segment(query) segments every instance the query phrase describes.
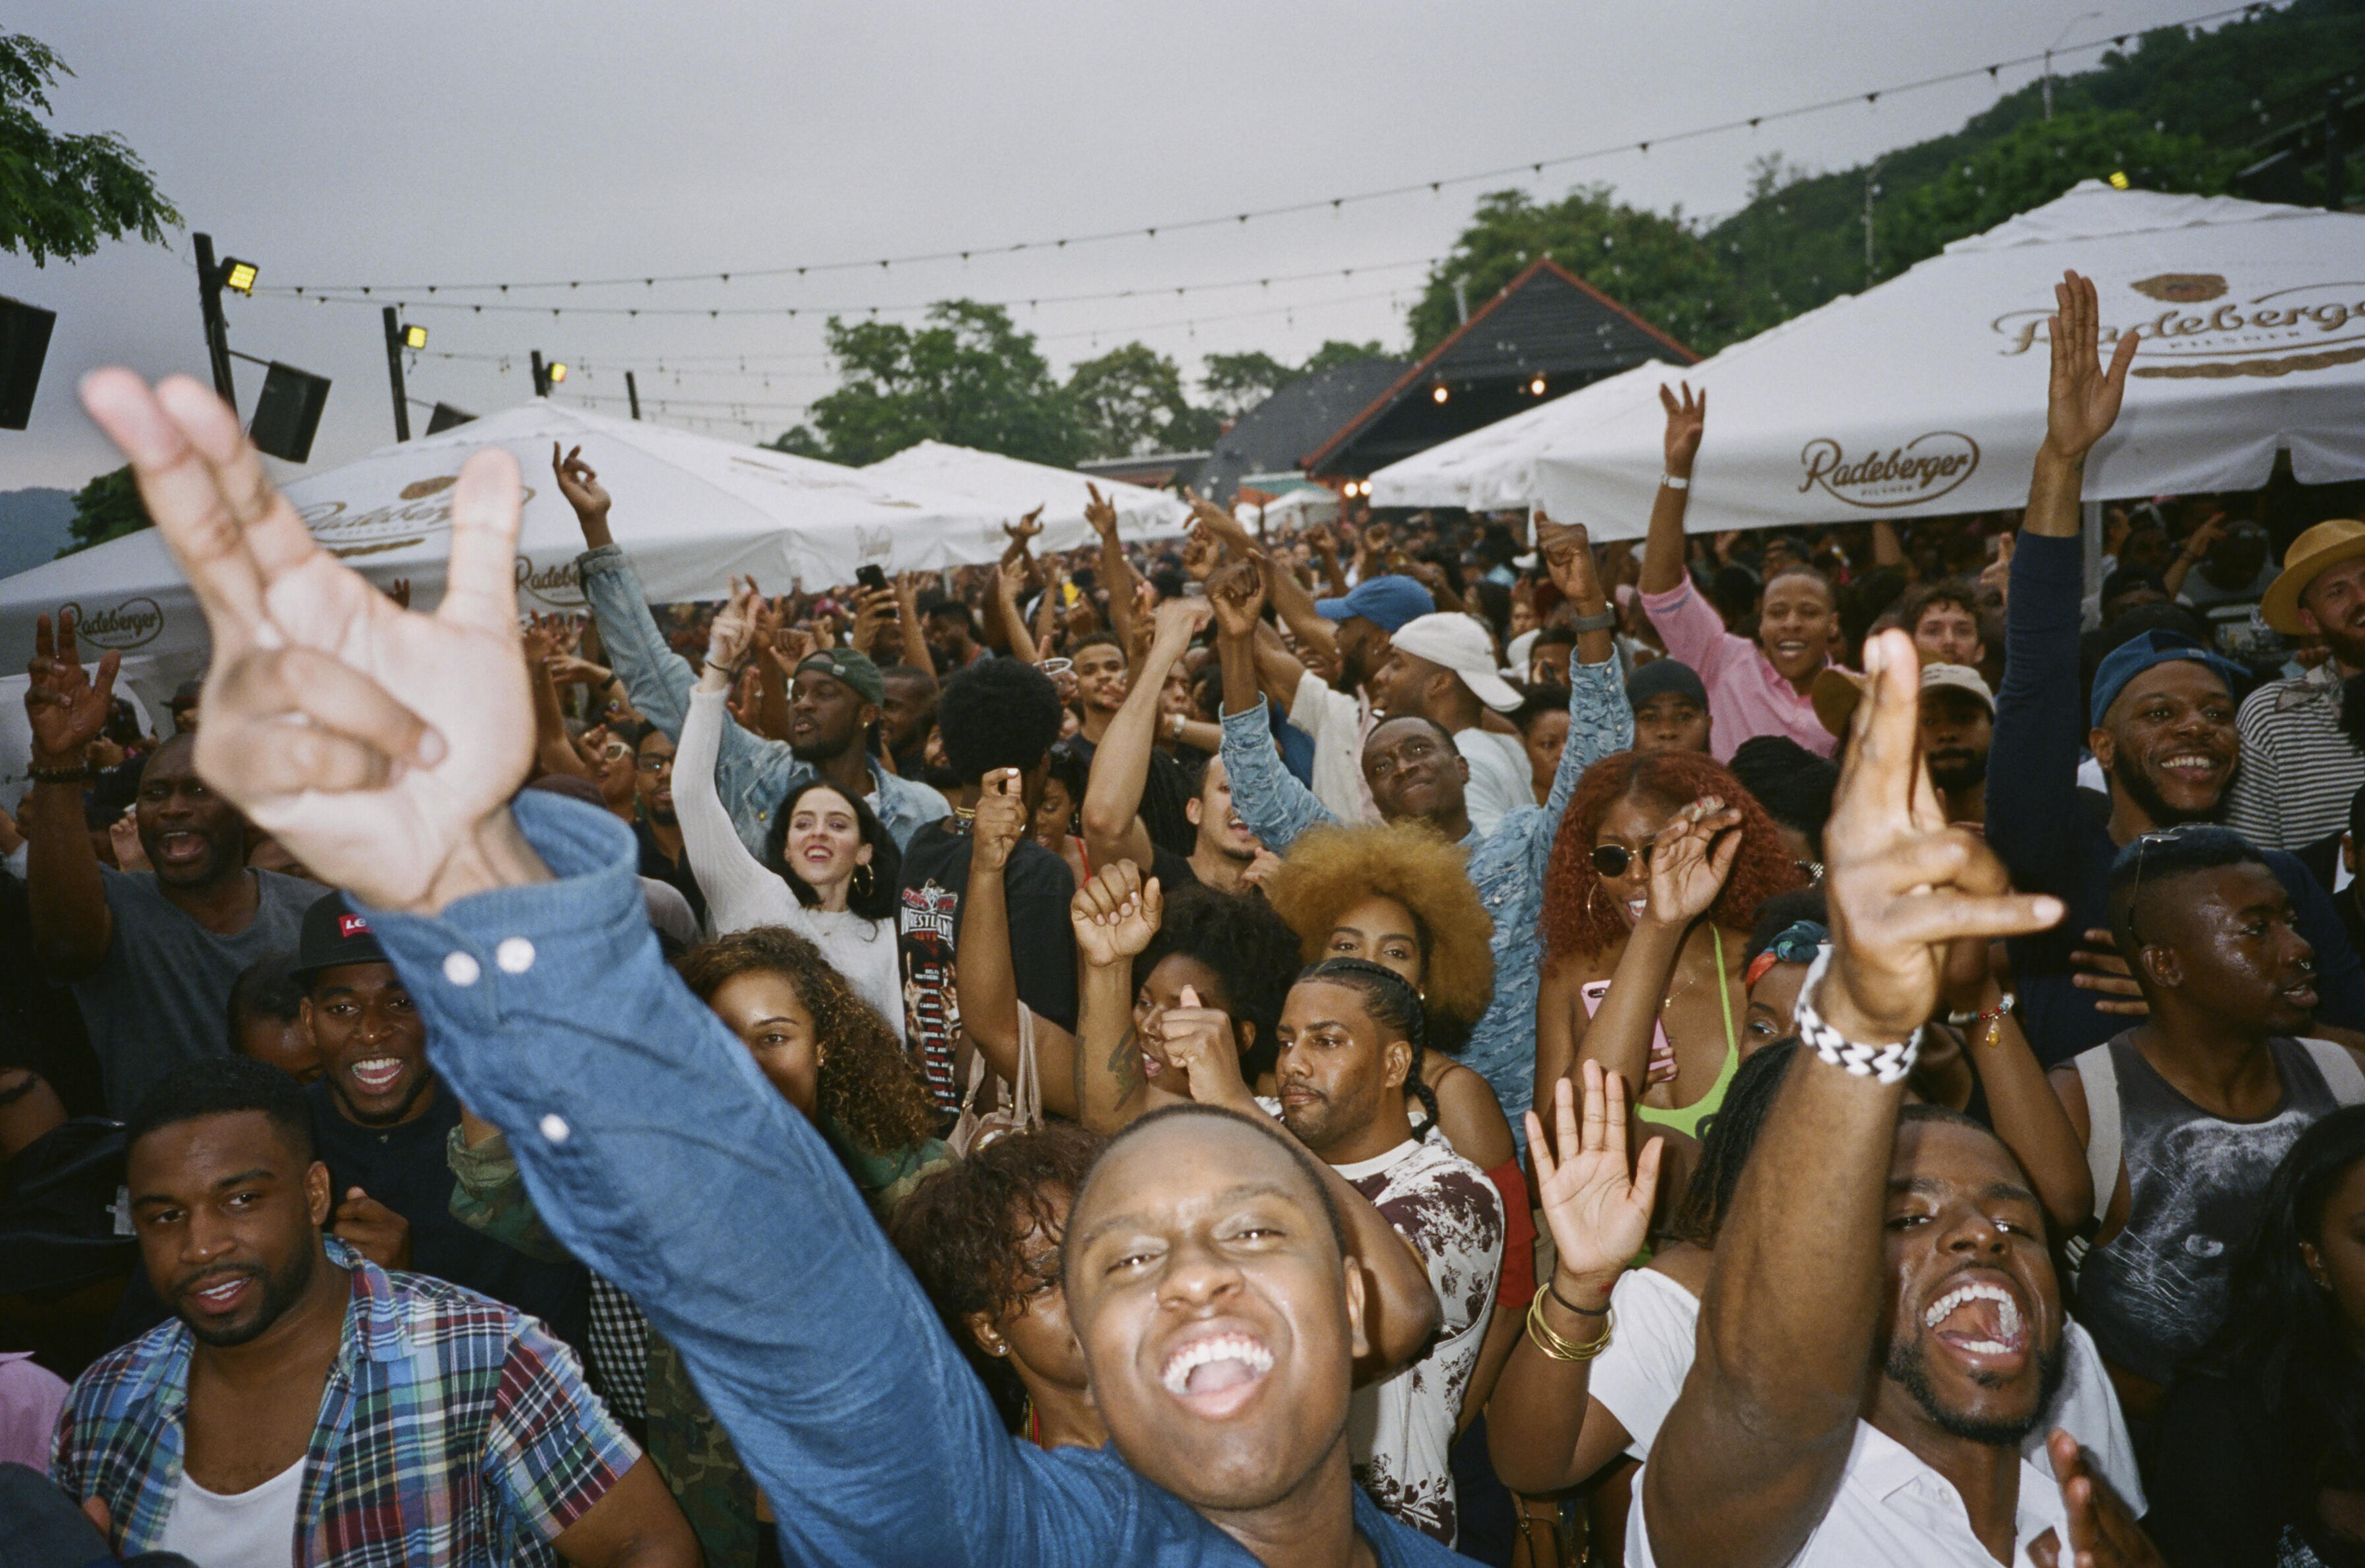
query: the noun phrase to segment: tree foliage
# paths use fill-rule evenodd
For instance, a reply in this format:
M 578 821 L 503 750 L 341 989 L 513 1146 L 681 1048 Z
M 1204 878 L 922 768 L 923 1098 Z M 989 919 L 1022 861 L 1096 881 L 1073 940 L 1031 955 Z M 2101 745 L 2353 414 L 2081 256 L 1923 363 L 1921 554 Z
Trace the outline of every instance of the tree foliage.
M 96 476 L 73 497 L 74 514 L 69 523 L 69 543 L 59 552 L 60 558 L 151 526 L 129 465 Z
M 1298 375 L 1291 366 L 1259 350 L 1237 353 L 1211 353 L 1203 358 L 1202 387 L 1212 409 L 1224 419 L 1236 419 Z
M 1186 398 L 1177 363 L 1137 341 L 1074 366 L 1065 388 L 1084 430 L 1091 457 L 1120 457 L 1153 450 L 1185 451 L 1204 449 L 1217 434 L 1218 420 L 1211 411 L 1193 407 Z
M 0 33 L 0 252 L 28 255 L 39 267 L 53 256 L 69 261 L 94 253 L 101 241 L 133 234 L 151 242 L 163 242 L 167 227 L 178 227 L 183 220 L 129 147 L 114 133 L 59 135 L 43 122 L 52 112 L 48 94 L 60 74 L 73 74 L 50 48 L 26 35 Z

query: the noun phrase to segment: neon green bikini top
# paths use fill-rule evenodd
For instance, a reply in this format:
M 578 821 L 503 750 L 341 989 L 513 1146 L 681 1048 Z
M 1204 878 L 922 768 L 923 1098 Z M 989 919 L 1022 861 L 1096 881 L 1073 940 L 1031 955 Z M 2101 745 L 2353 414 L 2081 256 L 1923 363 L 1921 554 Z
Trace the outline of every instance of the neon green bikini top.
M 1711 924 L 1711 933 L 1718 967 L 1720 989 L 1719 1001 L 1728 1047 L 1719 1076 L 1698 1101 L 1681 1108 L 1662 1109 L 1645 1105 L 1635 1106 L 1636 1114 L 1643 1121 L 1698 1138 L 1698 1123 L 1718 1110 L 1737 1070 L 1739 1057 L 1729 1004 L 1729 980 L 1723 967 L 1721 929 Z

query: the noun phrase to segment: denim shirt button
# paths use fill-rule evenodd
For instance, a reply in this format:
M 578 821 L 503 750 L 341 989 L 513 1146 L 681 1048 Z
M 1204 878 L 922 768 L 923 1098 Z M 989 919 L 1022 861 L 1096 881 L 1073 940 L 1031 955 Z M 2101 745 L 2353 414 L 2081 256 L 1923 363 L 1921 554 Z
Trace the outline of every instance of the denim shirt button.
M 447 956 L 442 966 L 443 975 L 447 981 L 455 987 L 465 988 L 474 985 L 480 977 L 481 969 L 477 961 L 467 953 L 455 951 Z
M 523 975 L 532 969 L 537 956 L 533 944 L 522 936 L 514 936 L 499 942 L 495 952 L 496 964 L 505 974 Z
M 541 1118 L 538 1128 L 544 1139 L 553 1144 L 564 1144 L 571 1136 L 571 1129 L 566 1122 L 556 1114 L 547 1114 Z

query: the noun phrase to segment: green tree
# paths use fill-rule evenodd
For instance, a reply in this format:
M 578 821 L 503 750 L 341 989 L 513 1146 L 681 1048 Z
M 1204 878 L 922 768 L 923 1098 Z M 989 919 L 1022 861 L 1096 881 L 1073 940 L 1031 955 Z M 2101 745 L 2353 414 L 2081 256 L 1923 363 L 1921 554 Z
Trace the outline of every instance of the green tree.
M 1177 363 L 1137 341 L 1074 366 L 1066 386 L 1068 398 L 1082 425 L 1091 456 L 1121 457 L 1149 450 L 1198 450 L 1214 439 L 1218 422 L 1214 413 L 1194 408 L 1187 401 Z
M 1425 353 L 1461 324 L 1454 286 L 1458 278 L 1473 313 L 1538 256 L 1548 256 L 1675 338 L 1702 350 L 1731 340 L 1735 319 L 1722 297 L 1724 278 L 1707 243 L 1685 222 L 1680 210 L 1664 216 L 1617 201 L 1608 185 L 1579 186 L 1559 202 L 1539 207 L 1523 190 L 1486 193 L 1450 255 L 1432 271 L 1424 293 L 1409 312 L 1415 354 Z
M 0 252 L 28 255 L 38 267 L 52 256 L 69 261 L 92 254 L 102 239 L 118 239 L 130 232 L 150 242 L 163 242 L 166 229 L 183 221 L 129 146 L 113 132 L 60 136 L 42 122 L 52 112 L 47 93 L 60 74 L 73 74 L 50 48 L 24 34 L 0 34 Z
M 1235 419 L 1270 396 L 1299 374 L 1295 369 L 1260 350 L 1238 353 L 1214 353 L 1204 356 L 1201 386 L 1213 409 L 1224 419 Z
M 74 515 L 69 523 L 70 543 L 59 552 L 60 558 L 153 525 L 138 493 L 131 468 L 128 465 L 96 476 L 73 496 Z
M 1362 343 L 1328 339 L 1299 368 L 1297 375 L 1314 375 L 1339 365 L 1388 357 L 1381 343 L 1376 340 Z
M 812 404 L 812 430 L 799 425 L 771 442 L 776 448 L 855 465 L 868 465 L 927 438 L 1065 467 L 1081 458 L 1088 442 L 1070 400 L 1052 375 L 1031 334 L 1014 329 L 1005 309 L 968 299 L 934 304 L 918 328 L 881 321 L 846 322 L 833 316 L 825 330 L 826 345 L 841 374 L 841 386 Z

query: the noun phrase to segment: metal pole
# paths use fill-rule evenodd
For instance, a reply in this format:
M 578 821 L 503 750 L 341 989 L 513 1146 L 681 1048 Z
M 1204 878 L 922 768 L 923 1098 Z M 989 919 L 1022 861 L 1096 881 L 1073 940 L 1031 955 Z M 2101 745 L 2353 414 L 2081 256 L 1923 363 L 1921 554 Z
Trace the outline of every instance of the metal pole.
M 633 371 L 626 370 L 625 380 L 632 419 L 636 421 L 642 419 L 640 404 Z
M 217 263 L 210 236 L 205 233 L 192 234 L 197 267 L 202 319 L 215 388 L 219 398 L 235 408 L 235 391 L 220 297 L 224 283 L 224 273 Z
M 548 386 L 544 360 L 537 348 L 530 352 L 531 367 L 533 394 L 538 398 L 546 398 L 548 394 Z
M 1876 180 L 1880 163 L 1877 162 L 1866 168 L 1863 215 L 1864 259 L 1866 282 L 1868 286 L 1876 278 L 1876 256 L 1874 203 L 1879 189 Z
M 402 334 L 396 308 L 389 306 L 382 310 L 393 403 L 395 426 L 398 443 L 411 440 L 402 357 Z

